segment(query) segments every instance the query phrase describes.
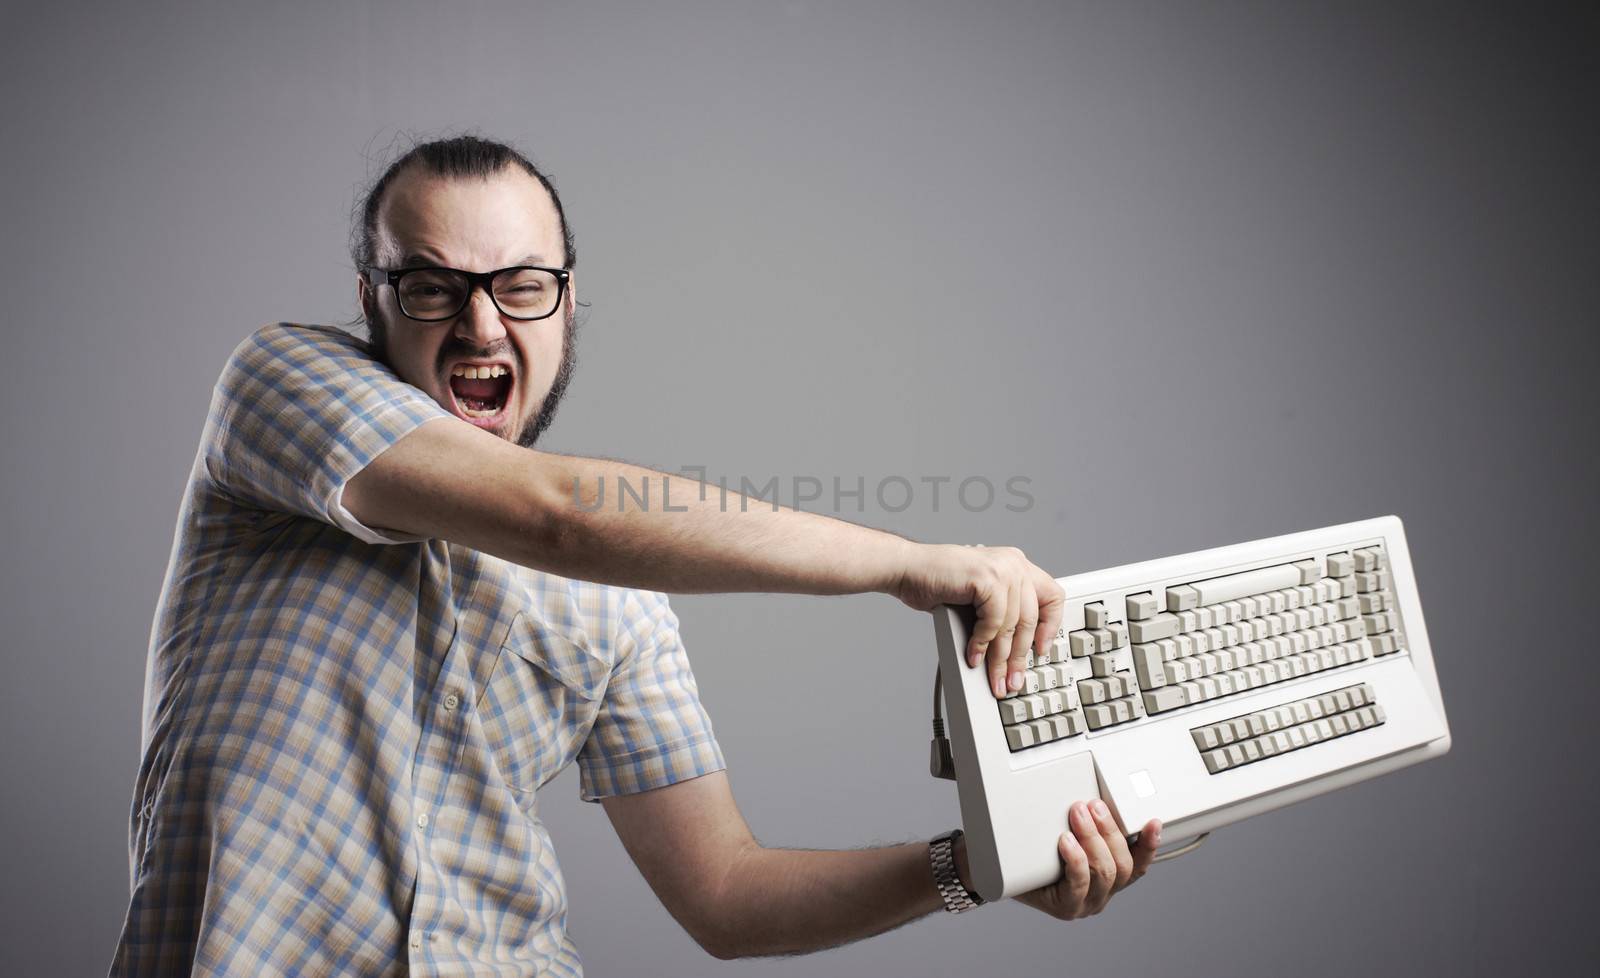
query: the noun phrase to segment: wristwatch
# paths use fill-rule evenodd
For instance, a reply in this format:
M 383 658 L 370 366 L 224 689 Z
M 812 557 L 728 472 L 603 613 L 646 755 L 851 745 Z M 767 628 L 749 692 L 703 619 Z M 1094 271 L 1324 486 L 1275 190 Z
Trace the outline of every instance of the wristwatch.
M 954 857 L 954 844 L 963 834 L 962 829 L 955 829 L 930 841 L 929 852 L 934 882 L 942 897 L 945 910 L 950 913 L 960 913 L 976 908 L 985 902 L 983 898 L 965 887 L 959 878 Z

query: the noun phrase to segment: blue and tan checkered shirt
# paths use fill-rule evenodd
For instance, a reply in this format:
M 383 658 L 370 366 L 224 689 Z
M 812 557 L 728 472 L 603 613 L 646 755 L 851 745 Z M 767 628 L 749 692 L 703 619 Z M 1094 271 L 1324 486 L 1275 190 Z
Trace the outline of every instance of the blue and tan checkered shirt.
M 372 357 L 362 342 L 334 328 L 282 324 L 259 329 L 236 349 L 216 388 L 186 492 L 151 638 L 144 703 L 143 745 L 130 822 L 131 899 L 112 975 L 578 975 L 582 966 L 565 926 L 565 886 L 537 807 L 539 788 L 576 759 L 583 799 L 641 791 L 722 769 L 723 762 L 665 596 L 545 575 L 442 540 L 404 536 L 362 525 L 341 504 L 342 487 L 372 459 L 422 423 L 450 415 Z

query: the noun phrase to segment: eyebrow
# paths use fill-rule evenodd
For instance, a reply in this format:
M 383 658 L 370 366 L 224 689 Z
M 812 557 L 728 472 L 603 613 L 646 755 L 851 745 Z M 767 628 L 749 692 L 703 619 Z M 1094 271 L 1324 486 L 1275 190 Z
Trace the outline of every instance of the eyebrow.
M 424 266 L 443 266 L 441 261 L 414 252 L 408 254 L 403 258 L 398 267 L 402 268 Z M 525 265 L 534 265 L 543 266 L 547 264 L 538 254 L 528 254 L 514 261 L 509 267 Z

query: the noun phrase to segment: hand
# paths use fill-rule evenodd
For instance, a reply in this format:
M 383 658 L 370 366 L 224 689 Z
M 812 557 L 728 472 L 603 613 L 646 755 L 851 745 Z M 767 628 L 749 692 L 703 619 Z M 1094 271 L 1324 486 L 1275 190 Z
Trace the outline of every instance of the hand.
M 1050 575 L 1032 563 L 1016 548 L 967 547 L 951 545 L 918 545 L 911 552 L 910 563 L 890 592 L 914 609 L 925 612 L 940 604 L 969 605 L 976 610 L 976 620 L 965 656 L 969 667 L 975 667 L 987 656 L 990 687 L 997 699 L 1022 688 L 1029 648 L 1044 648 L 1055 636 L 1061 624 L 1065 593 Z
M 1160 843 L 1160 821 L 1152 819 L 1144 827 L 1131 851 L 1121 831 L 1102 801 L 1096 800 L 1090 803 L 1078 802 L 1068 808 L 1069 830 L 1058 839 L 1058 850 L 1064 865 L 1063 878 L 1056 883 L 1016 896 L 1018 900 L 1063 921 L 1099 914 L 1113 895 L 1139 879 L 1146 873 Z

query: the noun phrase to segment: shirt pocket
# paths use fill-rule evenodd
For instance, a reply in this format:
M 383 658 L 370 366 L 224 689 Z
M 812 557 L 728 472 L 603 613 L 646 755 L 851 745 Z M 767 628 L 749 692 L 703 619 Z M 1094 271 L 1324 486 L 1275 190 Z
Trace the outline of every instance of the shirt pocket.
M 523 612 L 517 615 L 499 652 L 495 666 L 479 700 L 478 709 L 489 752 L 507 786 L 518 792 L 532 792 L 556 775 L 575 759 L 593 726 L 610 672 L 599 658 Z

